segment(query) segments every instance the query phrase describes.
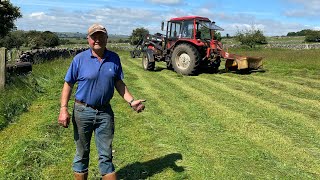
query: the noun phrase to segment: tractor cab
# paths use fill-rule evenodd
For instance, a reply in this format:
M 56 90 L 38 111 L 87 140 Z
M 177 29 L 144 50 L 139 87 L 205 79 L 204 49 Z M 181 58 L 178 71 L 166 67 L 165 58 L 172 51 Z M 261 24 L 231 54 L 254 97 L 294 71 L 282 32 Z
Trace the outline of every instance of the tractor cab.
M 172 47 L 179 41 L 186 41 L 196 45 L 197 46 L 204 46 L 203 42 L 213 40 L 215 39 L 214 36 L 215 31 L 219 30 L 223 30 L 222 28 L 216 25 L 215 26 L 215 22 L 211 22 L 208 18 L 196 16 L 186 16 L 188 17 L 171 18 L 167 23 L 167 29 L 166 33 L 167 41 L 165 42 L 166 46 L 166 48 L 170 49 Z

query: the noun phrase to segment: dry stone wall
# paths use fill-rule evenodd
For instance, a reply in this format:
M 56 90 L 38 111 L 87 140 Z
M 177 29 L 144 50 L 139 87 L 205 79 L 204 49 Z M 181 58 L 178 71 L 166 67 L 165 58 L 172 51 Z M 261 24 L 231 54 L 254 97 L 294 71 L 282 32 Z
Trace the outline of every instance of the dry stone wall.
M 320 43 L 315 43 L 309 44 L 305 43 L 307 44 L 270 44 L 266 45 L 266 48 L 278 48 L 293 49 L 297 50 L 310 49 L 320 49 Z
M 87 49 L 88 48 L 67 48 L 63 49 L 59 48 L 47 48 L 45 49 L 38 49 L 22 52 L 17 60 L 18 61 L 25 62 L 29 62 L 33 64 L 41 63 L 47 61 L 52 60 L 58 58 L 70 58 L 83 51 Z

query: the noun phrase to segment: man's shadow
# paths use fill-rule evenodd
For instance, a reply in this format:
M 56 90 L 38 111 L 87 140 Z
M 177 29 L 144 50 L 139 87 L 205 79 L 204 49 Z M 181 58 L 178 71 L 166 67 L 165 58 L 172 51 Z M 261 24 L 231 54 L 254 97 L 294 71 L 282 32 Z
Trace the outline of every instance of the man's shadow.
M 163 171 L 164 169 L 169 168 L 177 172 L 183 172 L 184 168 L 176 165 L 175 161 L 180 160 L 182 160 L 182 155 L 179 153 L 173 153 L 164 156 L 144 162 L 136 162 L 128 165 L 122 168 L 118 171 L 117 172 L 117 179 L 122 179 L 126 180 L 133 179 L 145 179 Z

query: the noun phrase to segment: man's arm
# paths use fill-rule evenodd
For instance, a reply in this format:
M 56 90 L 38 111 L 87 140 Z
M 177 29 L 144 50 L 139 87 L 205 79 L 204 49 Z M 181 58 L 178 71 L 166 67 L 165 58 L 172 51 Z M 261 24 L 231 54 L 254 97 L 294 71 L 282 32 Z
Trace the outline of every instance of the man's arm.
M 73 86 L 73 84 L 65 82 L 62 90 L 60 103 L 60 112 L 58 120 L 58 123 L 62 125 L 63 127 L 67 128 L 70 122 L 70 115 L 68 111 L 68 104 L 71 94 Z
M 132 96 L 124 82 L 121 80 L 116 80 L 115 83 L 115 87 L 118 92 L 123 99 L 127 102 L 129 103 L 129 104 L 135 111 L 140 112 L 144 110 L 145 106 L 141 103 L 145 101 L 146 100 L 135 100 L 133 96 Z

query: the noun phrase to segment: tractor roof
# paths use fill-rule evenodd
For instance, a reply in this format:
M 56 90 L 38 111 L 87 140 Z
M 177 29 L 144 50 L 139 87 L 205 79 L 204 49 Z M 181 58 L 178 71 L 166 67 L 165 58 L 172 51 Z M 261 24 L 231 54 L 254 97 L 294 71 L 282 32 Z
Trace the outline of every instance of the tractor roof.
M 170 21 L 176 21 L 191 20 L 196 19 L 200 20 L 211 21 L 209 19 L 205 17 L 195 16 L 183 16 L 185 17 L 181 17 L 171 18 Z

